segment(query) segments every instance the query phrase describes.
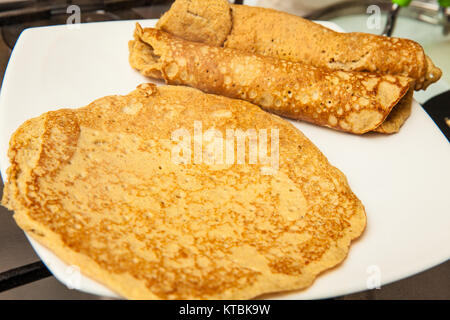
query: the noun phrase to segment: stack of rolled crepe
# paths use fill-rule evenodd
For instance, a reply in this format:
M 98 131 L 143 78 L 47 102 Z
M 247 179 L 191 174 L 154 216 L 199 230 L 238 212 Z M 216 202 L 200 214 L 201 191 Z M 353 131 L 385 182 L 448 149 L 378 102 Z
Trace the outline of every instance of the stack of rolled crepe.
M 188 85 L 207 92 L 246 100 L 256 104 L 268 111 L 294 119 L 306 121 L 344 131 L 360 134 L 370 131 L 393 133 L 398 131 L 410 114 L 413 90 L 423 89 L 440 78 L 441 72 L 424 53 L 420 45 L 411 40 L 385 37 L 359 33 L 338 33 L 299 17 L 269 9 L 232 5 L 224 0 L 192 1 L 177 0 L 158 22 L 157 27 L 161 30 L 136 28 L 134 41 L 130 41 L 130 64 L 146 76 L 163 79 L 168 83 Z

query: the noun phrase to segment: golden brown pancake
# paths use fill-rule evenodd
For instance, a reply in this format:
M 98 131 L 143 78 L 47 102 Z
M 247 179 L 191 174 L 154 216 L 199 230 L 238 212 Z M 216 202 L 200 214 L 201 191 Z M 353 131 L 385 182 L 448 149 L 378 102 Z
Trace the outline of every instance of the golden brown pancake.
M 206 92 L 245 100 L 258 105 L 267 111 L 293 119 L 305 121 L 343 131 L 359 134 L 374 130 L 381 125 L 413 84 L 410 78 L 400 76 L 384 75 L 347 71 L 336 71 L 226 48 L 217 47 L 195 42 L 186 41 L 154 28 L 142 29 L 138 24 L 134 33 L 135 40 L 129 43 L 130 54 L 129 59 L 131 66 L 140 71 L 143 75 L 164 80 L 169 84 L 181 84 L 190 86 Z M 399 128 L 403 122 L 399 121 L 391 127 Z
M 415 90 L 426 89 L 428 85 L 439 80 L 442 73 L 425 54 L 422 47 L 417 43 L 408 39 L 386 37 L 363 33 L 339 33 L 297 16 L 271 9 L 241 5 L 230 5 L 227 0 L 176 0 L 170 9 L 161 18 L 157 24 L 157 28 L 187 40 L 222 46 L 264 55 L 336 70 L 370 72 L 407 76 L 415 80 Z M 221 43 L 217 39 L 225 39 Z
M 323 154 L 298 130 L 283 119 L 265 112 L 253 104 L 220 96 L 205 94 L 198 90 L 180 86 L 157 87 L 146 83 L 128 95 L 103 97 L 83 108 L 52 111 L 24 123 L 11 137 L 9 152 L 10 165 L 2 204 L 15 211 L 14 218 L 24 231 L 70 265 L 77 265 L 84 274 L 102 283 L 125 298 L 138 299 L 241 299 L 255 297 L 264 293 L 307 288 L 318 274 L 337 265 L 346 257 L 351 240 L 362 234 L 366 220 L 363 205 L 351 191 L 344 175 L 329 163 Z M 173 140 L 174 131 L 181 129 L 194 134 L 195 122 L 201 122 L 203 129 L 214 128 L 220 132 L 230 129 L 279 131 L 279 167 L 268 175 L 263 164 L 249 162 L 224 164 L 189 161 L 183 163 L 173 162 L 173 151 L 179 140 Z M 277 140 L 271 134 L 269 144 Z

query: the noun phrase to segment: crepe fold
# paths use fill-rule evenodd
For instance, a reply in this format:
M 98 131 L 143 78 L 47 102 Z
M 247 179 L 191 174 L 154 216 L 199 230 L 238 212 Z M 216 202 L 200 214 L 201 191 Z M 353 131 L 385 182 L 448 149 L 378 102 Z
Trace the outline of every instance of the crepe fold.
M 201 43 L 187 41 L 173 36 L 163 31 L 152 28 L 142 29 L 138 24 L 134 35 L 135 39 L 129 42 L 130 55 L 129 59 L 131 66 L 140 71 L 143 75 L 159 79 L 164 79 L 166 83 L 192 86 L 205 92 L 245 100 L 258 105 L 267 111 L 293 119 L 305 121 L 339 130 L 360 134 L 375 130 L 387 133 L 396 132 L 405 119 L 404 114 L 408 115 L 408 104 L 399 104 L 412 85 L 412 80 L 407 77 L 354 72 L 334 71 L 232 49 L 206 45 Z M 391 117 L 389 125 L 381 126 L 396 105 L 403 110 L 398 115 Z
M 225 0 L 177 0 L 158 22 L 157 28 L 187 40 L 232 48 L 288 60 L 336 70 L 370 72 L 407 76 L 415 80 L 415 90 L 425 89 L 432 83 L 438 81 L 442 73 L 425 54 L 423 48 L 417 43 L 409 39 L 393 38 L 363 33 L 339 33 L 300 17 L 270 9 L 240 5 L 231 5 Z

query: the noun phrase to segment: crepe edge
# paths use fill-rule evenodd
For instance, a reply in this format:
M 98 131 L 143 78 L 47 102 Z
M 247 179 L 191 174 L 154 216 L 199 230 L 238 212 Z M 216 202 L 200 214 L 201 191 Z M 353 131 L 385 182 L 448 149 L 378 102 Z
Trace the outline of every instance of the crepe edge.
M 401 127 L 402 127 L 411 114 L 412 110 L 413 94 L 413 87 L 411 87 L 408 92 L 404 95 L 397 105 L 392 109 L 385 120 L 377 127 L 372 131 L 385 134 L 391 134 L 399 132 Z
M 153 293 L 140 282 L 133 277 L 125 274 L 117 275 L 103 270 L 94 260 L 87 256 L 68 248 L 62 241 L 59 235 L 55 233 L 50 229 L 35 221 L 28 216 L 26 212 L 20 210 L 13 215 L 16 222 L 25 233 L 54 254 L 69 267 L 75 267 L 80 270 L 83 275 L 107 288 L 119 296 L 123 298 L 134 300 L 162 300 L 160 297 Z M 284 285 L 267 282 L 262 278 L 249 289 L 239 291 L 229 296 L 214 296 L 206 298 L 208 299 L 235 299 L 240 300 L 256 298 L 266 294 L 287 294 L 293 291 L 302 291 L 310 287 L 320 274 L 332 269 L 342 263 L 348 256 L 352 242 L 361 236 L 366 226 L 366 216 L 364 212 L 363 216 L 354 215 L 351 220 L 354 228 L 348 235 L 339 239 L 336 246 L 330 249 L 320 258 L 327 261 L 313 267 L 316 273 L 311 273 L 309 277 L 296 280 L 292 279 Z M 189 297 L 189 299 L 200 299 L 197 297 Z M 125 275 L 126 279 L 122 279 Z M 267 283 L 271 285 L 263 285 Z

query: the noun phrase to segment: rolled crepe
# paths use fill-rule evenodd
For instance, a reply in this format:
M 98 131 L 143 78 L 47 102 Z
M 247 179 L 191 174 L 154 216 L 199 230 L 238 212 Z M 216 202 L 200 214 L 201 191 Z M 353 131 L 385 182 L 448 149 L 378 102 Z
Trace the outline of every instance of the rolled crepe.
M 206 92 L 249 101 L 273 113 L 297 120 L 302 120 L 343 131 L 360 134 L 377 129 L 386 119 L 396 105 L 401 101 L 412 85 L 412 80 L 407 77 L 356 72 L 334 71 L 232 49 L 206 45 L 201 43 L 187 41 L 153 28 L 142 29 L 137 23 L 133 41 L 129 43 L 130 54 L 129 59 L 131 66 L 140 71 L 143 75 L 159 79 L 164 79 L 166 83 L 191 86 Z M 388 126 L 380 132 L 395 132 Z
M 415 90 L 425 89 L 432 83 L 438 81 L 442 74 L 440 69 L 435 66 L 419 44 L 411 40 L 399 38 L 393 38 L 363 33 L 339 33 L 300 17 L 270 9 L 240 5 L 231 5 L 225 0 L 177 0 L 158 22 L 157 28 L 187 40 L 232 48 L 288 60 L 336 70 L 368 72 L 407 76 L 415 80 Z

